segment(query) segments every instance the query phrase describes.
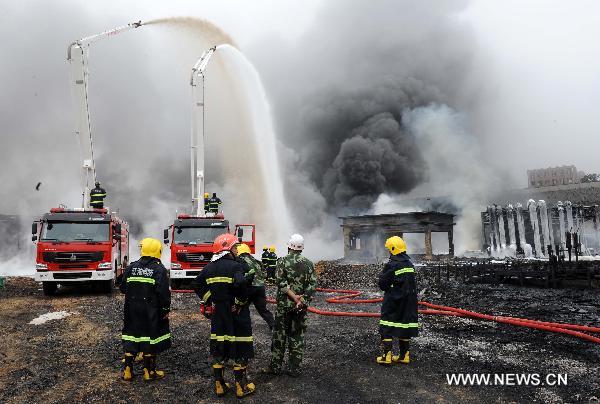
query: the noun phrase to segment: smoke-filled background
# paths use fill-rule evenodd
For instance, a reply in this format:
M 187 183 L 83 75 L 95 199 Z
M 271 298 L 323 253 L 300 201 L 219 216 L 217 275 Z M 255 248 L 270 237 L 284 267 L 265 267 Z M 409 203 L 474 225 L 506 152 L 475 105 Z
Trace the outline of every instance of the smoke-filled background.
M 78 206 L 80 157 L 73 133 L 75 118 L 68 85 L 67 45 L 75 39 L 135 20 L 182 16 L 210 20 L 218 29 L 185 23 L 152 25 L 91 46 L 90 102 L 98 175 L 110 194 L 107 203 L 130 221 L 134 235 L 160 236 L 177 209 L 189 208 L 189 75 L 192 64 L 206 48 L 231 37 L 255 66 L 263 81 L 271 109 L 286 203 L 294 222 L 285 231 L 300 231 L 307 236 L 307 252 L 312 258 L 342 256 L 338 216 L 353 213 L 388 213 L 427 208 L 451 209 L 460 215 L 455 235 L 458 249 L 478 248 L 480 207 L 490 192 L 525 185 L 525 169 L 571 163 L 586 171 L 598 172 L 595 152 L 600 146 L 595 108 L 600 102 L 598 26 L 594 21 L 599 5 L 589 1 L 562 2 L 514 1 L 492 3 L 459 1 L 372 1 L 286 2 L 266 1 L 205 4 L 146 2 L 5 1 L 0 4 L 1 93 L 0 98 L 0 179 L 2 186 L 0 213 L 22 217 L 18 251 L 11 240 L 0 249 L 4 273 L 15 266 L 15 254 L 24 257 L 23 267 L 32 266 L 32 253 L 26 249 L 30 220 L 60 203 Z M 270 228 L 280 228 L 278 215 L 264 210 L 270 188 L 267 177 L 251 174 L 260 163 L 261 143 L 245 132 L 252 126 L 246 95 L 240 96 L 239 70 L 218 56 L 209 71 L 213 80 L 207 81 L 207 130 L 220 136 L 208 137 L 207 188 L 223 195 L 225 211 L 232 221 L 254 221 Z M 276 243 L 281 251 L 285 236 L 266 235 L 259 242 Z M 414 199 L 431 197 L 436 206 L 415 206 Z M 12 239 L 9 229 L 1 239 Z

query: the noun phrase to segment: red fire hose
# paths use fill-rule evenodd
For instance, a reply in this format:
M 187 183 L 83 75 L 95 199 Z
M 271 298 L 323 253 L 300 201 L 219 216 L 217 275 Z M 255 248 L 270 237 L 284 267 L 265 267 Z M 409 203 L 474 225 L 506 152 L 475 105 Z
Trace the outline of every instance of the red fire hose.
M 418 309 L 419 314 L 465 317 L 487 321 L 492 321 L 500 323 L 569 335 L 595 343 L 600 345 L 600 338 L 582 332 L 600 333 L 600 327 L 561 323 L 547 322 L 523 318 L 496 316 L 485 314 L 453 307 L 438 305 L 419 300 L 418 304 L 429 308 L 427 309 Z M 355 299 L 364 292 L 354 290 L 317 288 L 317 292 L 336 293 L 340 295 L 325 299 L 326 303 L 339 304 L 369 304 L 382 302 L 383 298 L 361 299 Z M 309 307 L 308 311 L 316 314 L 328 316 L 357 317 L 380 317 L 380 313 L 376 312 L 352 312 L 323 310 L 315 307 Z M 179 293 L 195 293 L 191 290 L 172 290 L 172 292 Z M 275 303 L 274 299 L 270 298 L 266 300 L 271 303 Z

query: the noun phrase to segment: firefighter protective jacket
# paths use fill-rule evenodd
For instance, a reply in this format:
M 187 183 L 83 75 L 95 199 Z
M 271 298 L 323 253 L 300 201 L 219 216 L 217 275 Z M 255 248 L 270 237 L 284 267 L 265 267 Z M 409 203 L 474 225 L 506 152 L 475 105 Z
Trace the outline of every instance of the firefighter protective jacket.
M 211 318 L 210 353 L 214 362 L 222 362 L 229 359 L 244 361 L 253 357 L 253 342 L 250 315 L 246 299 L 247 282 L 244 276 L 244 270 L 241 263 L 237 262 L 231 255 L 228 254 L 209 263 L 201 272 L 195 281 L 194 287 L 197 295 L 206 303 L 214 304 L 214 309 Z M 236 308 L 237 313 L 233 312 Z
M 171 336 L 169 326 L 169 319 L 164 317 L 169 313 L 171 298 L 166 270 L 159 259 L 151 257 L 141 257 L 138 261 L 131 263 L 125 270 L 120 288 L 121 292 L 125 294 L 124 311 L 124 325 L 122 333 L 122 339 L 124 350 L 130 352 L 159 353 L 171 347 Z
M 99 187 L 96 187 L 90 191 L 90 204 L 92 207 L 98 205 L 102 205 L 103 201 L 106 196 L 106 192 L 103 188 Z
M 268 254 L 266 258 L 267 262 L 267 268 L 269 268 L 273 271 L 273 275 L 276 269 L 277 261 L 278 258 L 276 253 L 274 252 L 268 252 Z
M 208 207 L 209 205 L 209 211 L 212 213 L 218 213 L 219 211 L 219 205 L 223 202 L 221 202 L 220 198 L 216 197 L 211 197 L 209 200 Z
M 381 309 L 380 333 L 383 338 L 390 337 L 410 338 L 418 335 L 418 323 L 417 300 L 416 279 L 414 266 L 405 252 L 397 255 L 391 255 L 389 261 L 385 265 L 379 277 L 379 288 L 385 292 Z

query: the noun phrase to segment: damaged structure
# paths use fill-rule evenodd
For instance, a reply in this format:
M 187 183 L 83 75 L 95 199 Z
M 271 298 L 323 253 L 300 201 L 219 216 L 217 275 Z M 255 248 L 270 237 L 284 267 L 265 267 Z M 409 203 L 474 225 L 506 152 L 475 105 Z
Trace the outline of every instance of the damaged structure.
M 527 257 L 533 256 L 543 258 L 553 254 L 562 254 L 571 248 L 579 254 L 588 255 L 595 255 L 600 249 L 600 210 L 597 204 L 588 206 L 559 201 L 556 206 L 548 207 L 544 200 L 537 201 L 530 199 L 525 207 L 519 203 L 514 205 L 508 204 L 504 207 L 496 205 L 488 206 L 487 211 L 481 212 L 482 228 L 482 241 L 483 251 L 487 250 L 491 255 L 523 255 Z
M 389 253 L 384 246 L 386 239 L 392 236 L 403 236 L 408 233 L 418 233 L 424 235 L 425 253 L 425 258 L 432 258 L 433 254 L 432 241 L 432 232 L 447 232 L 448 240 L 448 251 L 450 256 L 454 255 L 453 233 L 454 219 L 454 214 L 431 211 L 426 212 L 419 212 L 373 215 L 353 216 L 341 217 L 344 241 L 344 259 L 350 261 L 361 261 L 365 262 L 382 260 L 388 257 Z

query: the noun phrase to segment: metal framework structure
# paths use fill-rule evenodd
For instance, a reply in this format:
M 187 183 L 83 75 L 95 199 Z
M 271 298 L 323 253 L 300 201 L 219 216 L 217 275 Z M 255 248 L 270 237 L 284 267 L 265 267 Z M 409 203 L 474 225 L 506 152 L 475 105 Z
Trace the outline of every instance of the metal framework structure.
M 205 149 L 205 99 L 204 92 L 205 71 L 209 62 L 217 47 L 213 46 L 204 52 L 192 69 L 191 78 L 190 82 L 192 94 L 191 148 L 191 170 L 192 214 L 199 217 L 204 216 L 203 197 L 204 199 L 205 179 L 204 169 L 205 163 L 204 157 Z
M 82 166 L 83 170 L 81 183 L 82 189 L 82 208 L 89 208 L 89 198 L 90 188 L 96 181 L 96 171 L 93 150 L 93 141 L 92 137 L 90 113 L 88 99 L 88 87 L 89 67 L 88 63 L 89 55 L 89 46 L 93 43 L 108 37 L 114 36 L 126 31 L 137 28 L 143 25 L 141 21 L 138 21 L 77 40 L 69 45 L 67 53 L 67 59 L 70 64 L 70 73 L 72 93 L 77 120 L 77 126 L 75 132 L 80 148 L 83 163 Z

